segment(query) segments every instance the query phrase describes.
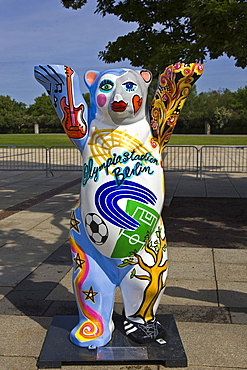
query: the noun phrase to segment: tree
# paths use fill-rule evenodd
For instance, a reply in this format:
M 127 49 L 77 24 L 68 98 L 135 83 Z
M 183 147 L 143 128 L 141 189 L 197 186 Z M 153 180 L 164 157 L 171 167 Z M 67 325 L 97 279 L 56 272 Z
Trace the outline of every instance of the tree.
M 200 93 L 198 96 L 197 107 L 197 114 L 200 118 L 200 120 L 205 128 L 206 134 L 209 127 L 209 131 L 213 133 L 220 132 L 219 129 L 223 129 L 228 122 L 233 112 L 229 108 L 229 102 L 231 98 L 231 94 L 230 90 L 226 89 L 221 89 L 217 91 L 214 90 L 207 92 Z
M 140 317 L 146 322 L 154 319 L 154 311 L 153 313 L 154 306 L 160 294 L 166 285 L 166 281 L 163 281 L 163 273 L 167 270 L 168 266 L 168 260 L 163 261 L 163 252 L 167 248 L 166 239 L 161 237 L 161 230 L 156 231 L 157 240 L 153 243 L 150 239 L 150 235 L 146 236 L 144 249 L 148 254 L 152 256 L 153 260 L 153 264 L 151 266 L 144 261 L 140 254 L 135 251 L 131 252 L 129 258 L 124 259 L 122 263 L 118 267 L 122 268 L 128 265 L 139 265 L 143 272 L 141 275 L 136 273 L 136 268 L 131 271 L 130 279 L 135 278 L 140 280 L 144 280 L 148 282 L 144 292 L 142 301 L 139 308 L 131 317 Z
M 98 0 L 95 12 L 104 16 L 111 14 L 115 15 L 124 22 L 134 22 L 138 25 L 136 30 L 118 38 L 113 42 L 109 42 L 104 51 L 99 52 L 99 58 L 108 63 L 128 59 L 134 67 L 141 66 L 157 73 L 161 71 L 165 65 L 180 61 L 189 62 L 195 61 L 201 62 L 208 56 L 212 59 L 216 59 L 224 54 L 235 59 L 236 66 L 245 68 L 247 64 L 247 50 L 245 46 L 247 37 L 247 4 L 245 0 L 186 0 L 182 1 L 178 0 L 124 0 L 120 1 L 110 0 Z M 86 4 L 88 0 L 60 0 L 65 8 L 79 9 Z
M 240 88 L 235 92 L 231 93 L 231 98 L 229 102 L 229 107 L 234 113 L 231 119 L 224 132 L 227 133 L 238 133 L 247 134 L 247 86 L 243 87 L 245 88 Z
M 26 106 L 25 104 L 21 102 L 17 102 L 9 96 L 8 95 L 6 96 L 0 95 L 0 132 L 1 134 L 6 133 L 15 133 L 20 132 L 21 128 L 25 126 L 25 120 Z
M 235 92 L 232 93 L 232 98 L 230 104 L 231 108 L 237 111 L 238 111 L 238 113 L 245 115 L 247 118 L 247 86 L 243 87 L 245 88 L 240 88 Z
M 193 87 L 190 96 L 182 111 L 176 128 L 176 133 L 203 133 L 205 127 L 210 126 L 212 133 L 223 133 L 230 134 L 234 133 L 245 134 L 247 131 L 247 108 L 246 104 L 247 98 L 247 87 L 239 89 L 234 93 L 227 89 L 221 89 L 217 91 L 213 90 L 208 92 L 204 92 L 197 94 L 195 86 Z
M 27 112 L 29 125 L 34 125 L 34 123 L 39 123 L 40 132 L 63 132 L 63 129 L 61 123 L 51 102 L 49 97 L 44 93 L 35 99 L 35 103 L 29 106 Z

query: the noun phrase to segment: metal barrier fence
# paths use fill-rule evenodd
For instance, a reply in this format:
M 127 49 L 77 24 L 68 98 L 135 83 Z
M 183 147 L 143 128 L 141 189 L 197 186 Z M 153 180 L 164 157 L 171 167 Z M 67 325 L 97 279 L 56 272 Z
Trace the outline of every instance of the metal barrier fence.
M 196 146 L 180 145 L 167 145 L 164 150 L 162 156 L 163 164 L 165 171 L 182 171 L 195 172 L 198 177 L 199 169 L 199 151 Z
M 82 169 L 82 157 L 80 152 L 76 147 L 72 146 L 54 146 L 49 149 L 48 150 L 48 155 L 49 161 L 48 159 L 49 167 L 49 172 L 51 172 L 59 170 L 78 171 Z
M 247 146 L 202 146 L 200 150 L 200 178 L 203 172 L 221 172 L 236 173 L 247 172 Z
M 18 146 L 6 145 L 0 145 L 0 170 L 30 170 L 34 171 L 39 170 L 43 170 L 47 171 L 48 167 L 48 161 L 47 148 L 43 146 L 22 145 Z
M 180 171 L 195 172 L 197 176 L 207 172 L 247 172 L 247 146 L 203 146 L 199 149 L 197 146 L 175 145 L 168 145 L 165 149 L 163 155 L 163 163 L 166 171 Z M 82 159 L 81 154 L 78 149 L 72 146 L 54 146 L 49 149 L 43 146 L 16 146 L 0 145 L 0 170 L 33 170 L 31 171 L 41 170 L 46 171 L 46 176 L 50 172 L 62 170 L 69 171 L 80 171 L 82 167 Z

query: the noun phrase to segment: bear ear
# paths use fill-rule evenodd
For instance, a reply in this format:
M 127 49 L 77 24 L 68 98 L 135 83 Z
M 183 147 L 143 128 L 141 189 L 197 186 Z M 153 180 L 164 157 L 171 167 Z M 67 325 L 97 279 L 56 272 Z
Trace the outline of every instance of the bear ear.
M 150 71 L 146 70 L 142 70 L 140 73 L 140 74 L 145 82 L 147 83 L 151 82 L 152 78 L 152 73 Z
M 98 76 L 100 72 L 96 71 L 92 71 L 94 70 L 90 71 L 89 71 L 85 73 L 84 79 L 87 86 L 89 88 L 93 85 Z

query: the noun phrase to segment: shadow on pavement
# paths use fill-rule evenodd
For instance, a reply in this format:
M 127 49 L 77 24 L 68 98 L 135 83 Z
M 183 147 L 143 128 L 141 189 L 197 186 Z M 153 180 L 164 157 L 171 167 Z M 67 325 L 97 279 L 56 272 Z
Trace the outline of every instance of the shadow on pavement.
M 183 247 L 194 247 L 215 248 L 246 249 L 247 231 L 247 199 L 217 198 L 174 198 L 170 207 L 164 208 L 162 215 L 165 223 L 168 239 L 168 245 Z

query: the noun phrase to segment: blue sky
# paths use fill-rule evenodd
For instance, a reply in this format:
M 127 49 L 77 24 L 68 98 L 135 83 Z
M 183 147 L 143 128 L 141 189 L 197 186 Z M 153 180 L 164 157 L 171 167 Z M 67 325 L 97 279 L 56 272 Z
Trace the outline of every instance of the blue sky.
M 130 67 L 129 61 L 112 64 L 106 64 L 98 59 L 98 52 L 104 48 L 108 41 L 114 41 L 118 36 L 123 35 L 135 29 L 135 24 L 121 22 L 114 16 L 109 15 L 104 18 L 94 13 L 96 0 L 89 0 L 87 5 L 79 10 L 64 9 L 59 0 L 0 0 L 0 95 L 9 95 L 17 101 L 22 101 L 28 105 L 33 103 L 35 98 L 44 92 L 43 87 L 36 82 L 33 76 L 33 66 L 39 64 L 64 64 L 73 67 L 80 76 L 82 91 L 88 92 L 83 82 L 83 75 L 88 69 L 103 70 L 112 67 Z M 205 62 L 205 72 L 202 78 L 197 83 L 197 92 L 227 88 L 234 91 L 247 85 L 247 71 L 234 66 L 234 61 L 226 57 L 222 57 L 217 60 Z

